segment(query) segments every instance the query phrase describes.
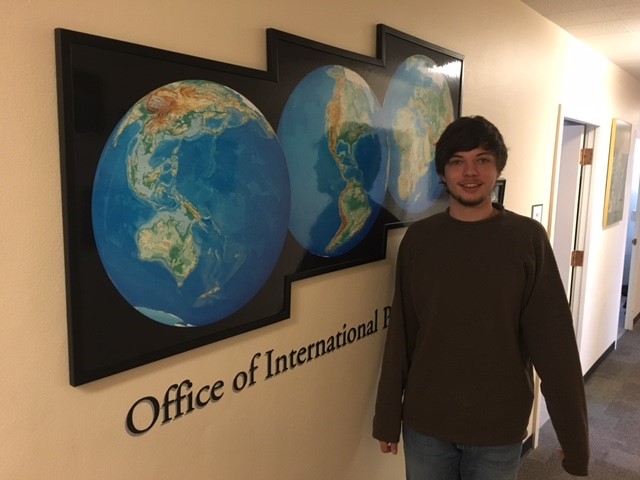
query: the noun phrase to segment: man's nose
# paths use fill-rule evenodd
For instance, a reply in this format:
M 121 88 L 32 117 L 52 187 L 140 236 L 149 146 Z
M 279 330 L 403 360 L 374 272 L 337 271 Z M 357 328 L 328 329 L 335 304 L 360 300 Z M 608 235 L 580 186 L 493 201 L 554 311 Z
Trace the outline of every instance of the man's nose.
M 463 173 L 466 175 L 472 175 L 477 173 L 477 166 L 474 160 L 465 160 L 463 164 Z

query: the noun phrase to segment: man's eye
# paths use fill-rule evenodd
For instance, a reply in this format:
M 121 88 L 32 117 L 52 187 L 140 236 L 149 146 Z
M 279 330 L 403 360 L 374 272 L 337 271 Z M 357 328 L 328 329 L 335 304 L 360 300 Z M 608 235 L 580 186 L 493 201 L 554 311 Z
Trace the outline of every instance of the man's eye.
M 451 159 L 448 161 L 448 165 L 453 165 L 451 166 L 460 165 L 462 162 L 462 160 L 458 159 Z

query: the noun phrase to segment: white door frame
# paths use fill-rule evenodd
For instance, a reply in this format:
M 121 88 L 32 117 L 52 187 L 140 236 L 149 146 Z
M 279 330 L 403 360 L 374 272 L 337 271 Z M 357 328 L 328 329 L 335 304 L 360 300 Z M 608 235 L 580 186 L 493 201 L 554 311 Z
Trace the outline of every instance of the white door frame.
M 567 252 L 586 249 L 586 239 L 591 179 L 591 166 L 579 166 L 579 150 L 574 158 L 568 158 L 564 147 L 565 137 L 565 120 L 577 125 L 585 133 L 577 140 L 580 144 L 578 150 L 583 147 L 594 148 L 596 127 L 585 122 L 564 117 L 562 104 L 558 110 L 552 176 L 549 203 L 549 211 L 546 228 L 553 246 L 556 232 L 560 225 L 569 223 L 570 228 L 561 241 L 571 243 L 563 255 L 563 262 L 567 261 Z M 582 296 L 586 271 L 586 261 L 582 267 L 559 266 L 560 269 L 567 269 L 563 279 L 573 318 L 577 344 L 580 349 L 582 329 Z M 534 404 L 532 418 L 533 447 L 537 448 L 541 423 L 547 420 L 544 410 L 540 388 L 540 379 L 535 375 Z M 560 206 L 562 201 L 571 203 L 567 210 L 561 211 Z M 567 162 L 575 162 L 575 165 L 563 165 Z M 574 144 L 570 149 L 576 149 Z

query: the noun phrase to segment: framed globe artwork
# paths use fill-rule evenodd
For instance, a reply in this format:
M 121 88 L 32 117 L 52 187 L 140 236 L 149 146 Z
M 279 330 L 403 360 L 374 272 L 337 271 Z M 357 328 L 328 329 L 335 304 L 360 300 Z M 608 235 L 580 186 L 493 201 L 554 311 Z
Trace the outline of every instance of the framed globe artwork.
M 267 30 L 267 68 L 266 72 L 63 29 L 55 30 L 57 66 L 70 369 L 70 384 L 79 385 L 285 319 L 289 316 L 291 282 L 384 258 L 387 231 L 443 210 L 447 202 L 433 164 L 433 147 L 444 127 L 460 114 L 463 56 L 382 25 L 377 26 L 377 57 L 365 56 L 271 29 Z

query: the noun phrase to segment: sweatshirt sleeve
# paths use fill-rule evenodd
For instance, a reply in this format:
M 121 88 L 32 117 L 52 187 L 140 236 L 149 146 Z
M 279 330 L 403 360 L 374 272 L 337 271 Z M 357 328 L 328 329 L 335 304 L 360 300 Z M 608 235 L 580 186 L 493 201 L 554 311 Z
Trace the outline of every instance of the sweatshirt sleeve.
M 400 248 L 397 261 L 395 287 L 380 376 L 373 422 L 373 437 L 379 440 L 389 442 L 399 442 L 401 429 L 403 396 L 412 348 L 411 342 L 407 342 L 407 320 L 404 306 L 409 293 L 403 284 L 403 279 L 406 272 L 405 262 L 406 250 L 405 241 Z
M 551 420 L 565 455 L 563 466 L 568 473 L 578 476 L 586 476 L 588 472 L 589 452 L 588 419 L 581 364 L 574 333 L 572 317 L 552 249 L 544 231 L 541 227 L 537 236 L 533 239 L 531 265 L 528 274 L 527 296 L 524 300 L 521 322 L 522 333 L 533 364 L 541 380 L 541 385 Z

